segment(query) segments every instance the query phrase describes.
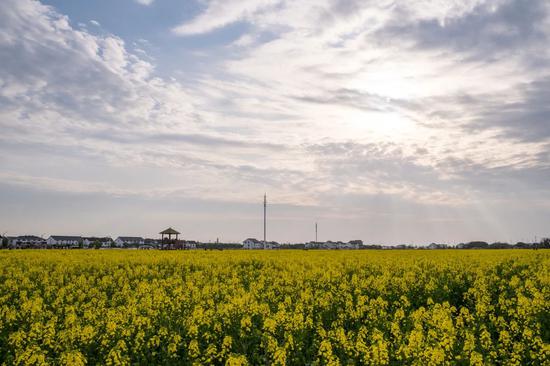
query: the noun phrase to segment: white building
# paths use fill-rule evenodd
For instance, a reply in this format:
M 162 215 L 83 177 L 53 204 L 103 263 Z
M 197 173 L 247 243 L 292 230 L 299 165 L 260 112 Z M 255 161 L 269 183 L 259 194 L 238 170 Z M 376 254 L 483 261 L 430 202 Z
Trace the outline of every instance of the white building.
M 305 244 L 305 249 L 359 249 L 362 244 L 362 240 L 353 240 L 346 243 L 341 241 L 335 242 L 329 240 L 325 242 L 310 242 Z
M 198 242 L 196 241 L 188 240 L 184 240 L 183 243 L 185 249 L 196 249 L 197 247 Z
M 16 247 L 17 243 L 17 238 L 19 237 L 13 236 L 6 236 L 6 237 L 8 241 L 8 246 L 11 247 Z
M 357 249 L 361 246 L 359 244 L 355 243 L 353 242 L 355 241 L 351 241 L 346 243 L 344 242 L 337 242 L 337 249 Z
M 8 237 L 8 246 L 15 248 L 38 248 L 42 247 L 46 245 L 46 240 L 40 237 L 32 235 L 21 235 L 23 236 L 12 237 Z
M 266 241 L 265 246 L 263 241 L 258 240 L 254 238 L 249 238 L 243 241 L 243 249 L 277 249 L 280 247 L 279 243 L 278 243 L 274 241 L 267 242 Z
M 243 241 L 243 249 L 263 249 L 263 242 L 258 240 L 254 238 L 247 238 L 247 239 Z
M 280 245 L 280 244 L 274 241 L 269 241 L 271 242 L 266 242 L 264 249 L 279 249 Z
M 84 238 L 83 239 L 83 243 L 84 247 L 90 247 L 94 246 L 98 241 L 99 243 L 101 248 L 110 248 L 113 241 L 112 238 L 108 237 L 86 237 Z
M 159 247 L 160 243 L 160 240 L 148 238 L 145 238 L 144 241 L 144 246 L 148 247 L 146 249 L 156 248 Z
M 47 245 L 52 246 L 78 246 L 82 240 L 82 236 L 65 236 L 51 235 L 47 240 Z
M 311 241 L 312 242 L 305 243 L 305 248 L 308 249 L 316 249 L 320 248 L 321 242 L 317 242 Z
M 139 246 L 144 245 L 144 238 L 140 237 L 135 237 L 119 236 L 115 241 L 115 243 L 117 247 L 133 246 Z

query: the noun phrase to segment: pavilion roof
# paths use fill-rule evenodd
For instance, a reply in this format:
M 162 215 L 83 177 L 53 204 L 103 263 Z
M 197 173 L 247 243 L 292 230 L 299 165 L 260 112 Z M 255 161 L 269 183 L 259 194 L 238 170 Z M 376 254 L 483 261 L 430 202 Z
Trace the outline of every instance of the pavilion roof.
M 169 228 L 165 230 L 160 232 L 159 234 L 180 234 L 179 232 L 175 230 L 170 227 Z

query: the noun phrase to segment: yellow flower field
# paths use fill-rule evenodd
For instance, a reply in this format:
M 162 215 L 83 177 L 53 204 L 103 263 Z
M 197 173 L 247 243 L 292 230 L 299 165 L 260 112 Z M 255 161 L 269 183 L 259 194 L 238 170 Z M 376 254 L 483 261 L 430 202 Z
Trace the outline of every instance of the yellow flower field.
M 494 364 L 517 365 L 550 365 L 550 252 L 541 250 L 339 251 L 100 251 L 88 250 L 62 251 L 0 251 L 0 364 L 104 365 L 152 364 L 303 365 L 476 365 Z

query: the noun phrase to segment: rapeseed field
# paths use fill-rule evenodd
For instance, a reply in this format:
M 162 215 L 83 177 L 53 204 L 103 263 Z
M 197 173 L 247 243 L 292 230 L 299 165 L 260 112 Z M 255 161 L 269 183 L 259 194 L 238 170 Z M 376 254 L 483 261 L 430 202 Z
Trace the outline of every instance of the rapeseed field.
M 85 250 L 65 251 L 44 250 L 40 251 L 0 251 L 0 365 L 210 365 L 550 365 L 550 252 L 540 250 L 336 251 L 161 251 Z

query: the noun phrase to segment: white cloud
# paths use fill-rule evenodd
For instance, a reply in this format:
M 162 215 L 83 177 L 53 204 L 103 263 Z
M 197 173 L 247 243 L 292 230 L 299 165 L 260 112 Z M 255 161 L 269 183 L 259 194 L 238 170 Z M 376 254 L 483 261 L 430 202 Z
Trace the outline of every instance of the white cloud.
M 212 0 L 208 5 L 204 12 L 192 20 L 178 26 L 173 29 L 174 33 L 181 35 L 191 35 L 195 34 L 206 33 L 225 26 L 229 24 L 243 20 L 251 20 L 257 14 L 261 12 L 268 11 L 277 5 L 282 0 L 248 0 L 234 1 Z
M 252 124 L 245 116 L 257 116 L 263 121 L 261 134 L 281 137 L 286 141 L 298 144 L 351 141 L 366 144 L 398 143 L 403 154 L 402 159 L 408 159 L 435 172 L 433 179 L 466 179 L 441 163 L 451 158 L 466 161 L 480 169 L 519 169 L 544 168 L 548 138 L 535 142 L 502 138 L 502 128 L 499 124 L 473 134 L 466 128 L 481 116 L 479 109 L 473 110 L 457 101 L 463 97 L 485 100 L 484 107 L 490 108 L 491 104 L 524 99 L 520 86 L 527 82 L 535 82 L 541 76 L 541 69 L 534 70 L 525 65 L 525 54 L 532 53 L 532 46 L 527 46 L 525 53 L 518 50 L 499 60 L 481 59 L 464 52 L 456 52 L 444 41 L 434 47 L 420 48 L 413 34 L 398 34 L 389 39 L 386 33 L 399 27 L 415 29 L 426 24 L 435 24 L 443 30 L 466 19 L 490 17 L 496 22 L 501 8 L 514 5 L 509 1 L 492 0 L 450 1 L 427 0 L 413 3 L 387 1 L 372 3 L 347 1 L 266 3 L 262 1 L 240 3 L 211 1 L 203 12 L 177 29 L 183 35 L 206 33 L 237 21 L 246 21 L 253 28 L 232 44 L 240 50 L 237 56 L 221 64 L 233 81 L 213 81 L 220 93 L 219 99 L 230 97 L 233 103 L 216 117 L 227 118 L 227 112 L 244 117 L 231 122 L 243 131 Z M 488 35 L 506 36 L 510 27 L 522 27 L 518 24 L 498 25 L 485 28 Z M 427 201 L 420 193 L 423 188 L 412 185 L 401 196 Z M 443 187 L 438 201 L 456 202 L 455 194 L 449 187 L 446 199 Z M 390 186 L 387 180 L 370 179 L 369 187 Z M 460 192 L 461 196 L 477 197 L 477 191 L 469 188 Z M 268 42 L 258 42 L 263 31 L 271 35 Z M 407 175 L 402 175 L 396 183 L 407 186 Z M 425 146 L 427 153 L 417 157 L 418 146 Z M 550 74 L 550 64 L 546 64 L 543 74 Z M 311 170 L 319 172 L 320 167 L 308 165 Z M 325 177 L 337 181 L 335 173 Z M 376 168 L 382 173 L 385 169 L 382 165 Z M 217 96 L 209 95 L 210 100 L 216 100 Z
M 134 0 L 138 3 L 142 5 L 148 6 L 152 4 L 155 0 Z

